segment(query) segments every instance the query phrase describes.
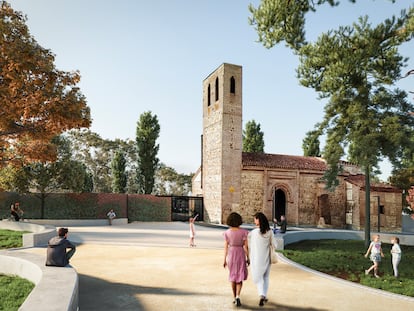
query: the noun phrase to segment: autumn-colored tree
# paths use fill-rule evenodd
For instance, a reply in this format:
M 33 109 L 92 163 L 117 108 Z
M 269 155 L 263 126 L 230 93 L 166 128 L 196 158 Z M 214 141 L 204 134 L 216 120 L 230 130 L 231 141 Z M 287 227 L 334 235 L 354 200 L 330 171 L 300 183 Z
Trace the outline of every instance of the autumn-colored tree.
M 80 80 L 80 75 L 78 71 L 71 72 L 59 71 L 54 64 L 55 56 L 51 51 L 40 46 L 30 33 L 26 23 L 27 18 L 20 12 L 15 11 L 6 1 L 0 1 L 0 103 L 0 166 L 37 160 L 44 161 L 54 161 L 57 155 L 56 151 L 50 143 L 51 139 L 65 131 L 74 128 L 89 127 L 91 123 L 90 112 L 84 96 L 76 85 Z
M 53 162 L 43 162 L 39 161 L 17 167 L 9 165 L 0 169 L 0 187 L 8 191 L 16 191 L 22 193 L 34 193 L 41 201 L 41 218 L 44 218 L 44 213 L 45 201 L 48 195 L 53 192 L 71 191 L 78 192 L 90 192 L 92 189 L 92 185 L 90 173 L 87 170 L 85 165 L 78 161 L 73 160 L 72 158 L 70 141 L 62 135 L 55 137 L 52 141 L 57 151 L 57 160 Z

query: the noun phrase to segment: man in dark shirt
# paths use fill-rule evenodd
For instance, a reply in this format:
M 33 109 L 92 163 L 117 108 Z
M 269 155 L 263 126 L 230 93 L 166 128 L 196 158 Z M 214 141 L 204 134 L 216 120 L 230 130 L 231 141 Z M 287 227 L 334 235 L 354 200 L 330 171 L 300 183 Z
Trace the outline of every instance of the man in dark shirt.
M 69 262 L 70 258 L 72 257 L 76 250 L 76 246 L 70 242 L 67 238 L 68 230 L 67 228 L 59 228 L 58 232 L 58 236 L 50 239 L 48 243 L 47 254 L 46 266 L 56 266 L 63 267 L 70 263 Z M 65 250 L 69 248 L 69 252 Z
M 281 217 L 281 221 L 279 223 L 276 218 L 275 220 L 274 218 L 274 226 L 273 230 L 274 234 L 281 233 L 285 233 L 287 229 L 287 223 L 286 218 L 283 214 Z M 280 226 L 280 228 L 278 229 L 276 228 L 276 224 Z

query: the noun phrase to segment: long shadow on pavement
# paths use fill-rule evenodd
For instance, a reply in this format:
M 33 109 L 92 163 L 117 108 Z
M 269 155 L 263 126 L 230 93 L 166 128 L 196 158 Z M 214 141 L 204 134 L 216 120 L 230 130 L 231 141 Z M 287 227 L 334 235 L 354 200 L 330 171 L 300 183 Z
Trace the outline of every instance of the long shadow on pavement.
M 119 283 L 114 283 L 101 279 L 81 274 L 79 274 L 79 309 L 83 311 L 86 310 L 97 310 L 104 311 L 123 310 L 127 311 L 129 310 L 140 311 L 149 310 L 149 307 L 145 308 L 136 297 L 136 295 L 164 295 L 172 295 L 176 296 L 185 295 L 193 295 L 198 294 L 193 292 L 181 292 L 174 289 L 141 286 Z

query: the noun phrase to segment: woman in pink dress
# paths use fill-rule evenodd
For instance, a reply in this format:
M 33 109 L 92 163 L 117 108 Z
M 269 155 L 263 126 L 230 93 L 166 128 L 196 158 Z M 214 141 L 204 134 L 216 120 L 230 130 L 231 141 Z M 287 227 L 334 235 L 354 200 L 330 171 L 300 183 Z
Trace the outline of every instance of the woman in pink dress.
M 228 267 L 229 271 L 229 280 L 231 284 L 234 299 L 234 303 L 237 307 L 241 307 L 240 295 L 243 283 L 243 281 L 247 279 L 248 272 L 247 267 L 250 263 L 249 256 L 247 235 L 248 237 L 248 231 L 239 227 L 242 223 L 242 218 L 238 213 L 232 212 L 227 219 L 227 224 L 230 228 L 224 232 L 224 262 L 223 266 L 224 268 Z

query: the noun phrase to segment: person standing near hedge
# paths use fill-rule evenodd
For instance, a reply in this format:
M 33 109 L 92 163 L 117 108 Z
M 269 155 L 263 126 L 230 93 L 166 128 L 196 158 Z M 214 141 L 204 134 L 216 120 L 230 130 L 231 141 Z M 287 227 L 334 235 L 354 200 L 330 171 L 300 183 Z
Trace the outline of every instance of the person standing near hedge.
M 107 214 L 108 219 L 109 223 L 109 225 L 112 225 L 113 218 L 114 219 L 116 218 L 116 214 L 112 208 Z

